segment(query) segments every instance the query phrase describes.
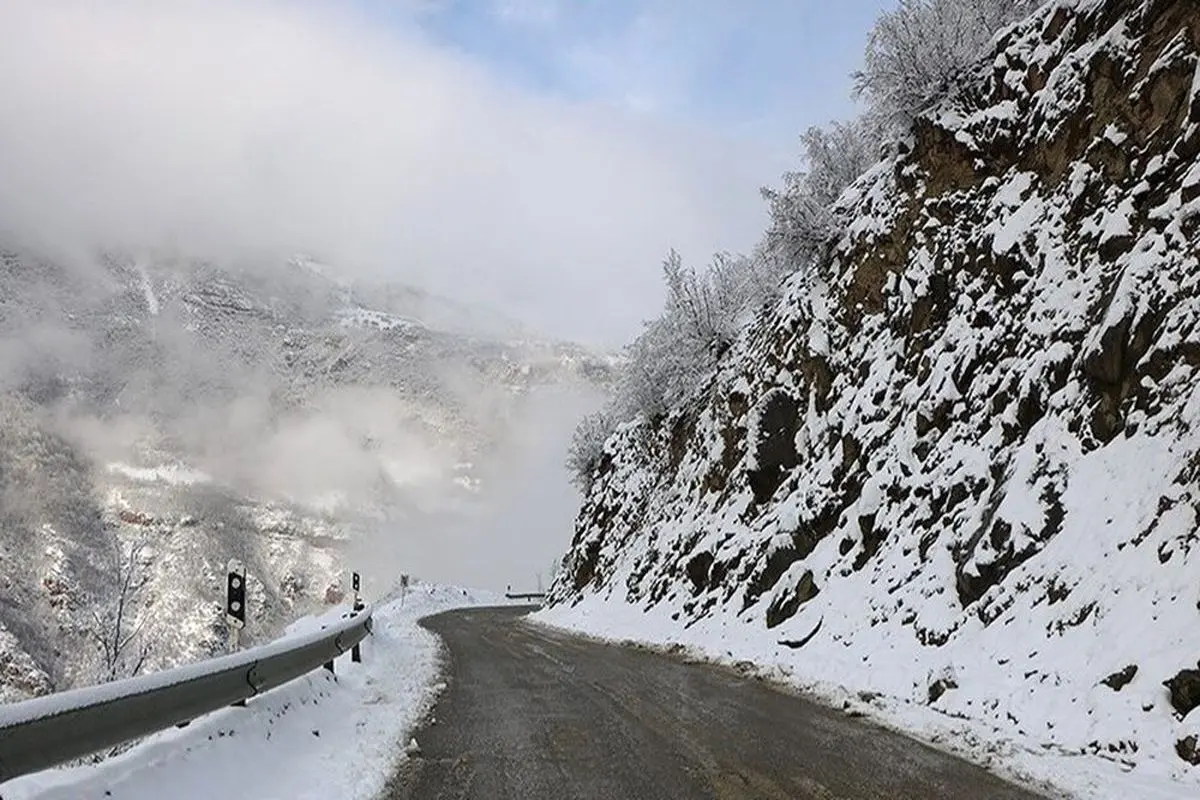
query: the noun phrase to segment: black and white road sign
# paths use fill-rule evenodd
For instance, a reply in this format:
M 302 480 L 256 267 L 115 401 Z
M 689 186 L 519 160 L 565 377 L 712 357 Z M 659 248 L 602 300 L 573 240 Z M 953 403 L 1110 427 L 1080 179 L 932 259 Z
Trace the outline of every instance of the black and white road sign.
M 244 628 L 246 617 L 246 571 L 244 566 L 238 559 L 231 559 L 228 564 L 227 577 L 226 621 L 232 628 Z

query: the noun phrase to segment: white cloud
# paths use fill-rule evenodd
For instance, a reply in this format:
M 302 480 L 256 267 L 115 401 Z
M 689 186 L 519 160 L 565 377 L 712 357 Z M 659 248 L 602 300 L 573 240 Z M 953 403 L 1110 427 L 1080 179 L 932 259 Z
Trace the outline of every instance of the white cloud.
M 749 246 L 761 224 L 756 185 L 772 178 L 758 154 L 697 130 L 622 115 L 612 109 L 543 98 L 503 85 L 466 58 L 432 45 L 413 29 L 374 29 L 368 20 L 330 4 L 124 0 L 40 3 L 0 0 L 0 197 L 0 235 L 56 246 L 176 246 L 190 253 L 233 257 L 307 250 L 350 270 L 411 280 L 441 291 L 490 303 L 562 334 L 621 341 L 658 308 L 658 260 L 671 245 L 699 259 L 715 248 Z

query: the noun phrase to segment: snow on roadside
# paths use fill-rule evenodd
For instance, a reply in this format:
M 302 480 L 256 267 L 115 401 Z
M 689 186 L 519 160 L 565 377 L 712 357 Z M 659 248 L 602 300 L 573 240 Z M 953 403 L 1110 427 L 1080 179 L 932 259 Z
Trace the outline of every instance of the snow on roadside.
M 322 669 L 250 701 L 246 708 L 226 708 L 183 727 L 155 734 L 124 754 L 97 765 L 47 771 L 12 781 L 2 786 L 4 800 L 98 800 L 111 797 L 126 800 L 199 800 L 222 796 L 288 800 L 376 798 L 396 768 L 411 730 L 437 697 L 440 644 L 435 636 L 416 624 L 423 616 L 458 607 L 503 604 L 505 599 L 493 593 L 417 583 L 403 596 L 388 596 L 374 611 L 374 634 L 362 643 L 363 664 L 352 664 L 349 654 L 336 660 L 336 677 Z M 319 616 L 298 621 L 286 635 L 301 635 L 321 625 Z
M 839 664 L 814 662 L 813 655 L 779 647 L 777 632 L 746 625 L 719 615 L 685 627 L 673 618 L 665 604 L 645 610 L 602 594 L 586 594 L 577 603 L 547 607 L 533 614 L 530 621 L 614 643 L 645 645 L 751 671 L 769 680 L 799 689 L 812 698 L 866 718 L 984 766 L 998 774 L 1057 796 L 1093 800 L 1195 800 L 1196 787 L 1176 781 L 1167 769 L 1155 770 L 1148 764 L 1131 771 L 1110 760 L 1041 746 L 1033 736 L 1024 741 L 1012 739 L 1011 732 L 990 724 L 986 720 L 947 713 L 914 698 L 857 689 L 838 679 Z

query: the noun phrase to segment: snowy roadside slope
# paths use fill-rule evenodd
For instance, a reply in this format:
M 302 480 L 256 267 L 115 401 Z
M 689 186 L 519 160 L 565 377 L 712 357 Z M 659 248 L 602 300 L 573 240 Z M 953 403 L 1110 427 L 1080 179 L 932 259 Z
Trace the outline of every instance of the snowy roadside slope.
M 440 645 L 436 637 L 416 624 L 420 617 L 461 606 L 503 604 L 503 598 L 491 593 L 448 587 L 415 585 L 403 600 L 392 598 L 376 607 L 374 634 L 363 643 L 363 664 L 352 664 L 348 655 L 337 660 L 336 678 L 322 669 L 249 702 L 247 707 L 220 710 L 184 728 L 156 734 L 124 754 L 98 765 L 50 771 L 16 780 L 2 786 L 4 800 L 88 800 L 115 797 L 125 800 L 199 800 L 222 796 L 250 797 L 256 800 L 376 798 L 395 769 L 409 732 L 436 697 Z M 295 635 L 309 630 L 319 618 L 299 620 L 288 632 Z
M 927 719 L 975 733 L 1008 762 L 1055 779 L 1090 797 L 1200 797 L 1200 305 L 1200 5 L 1196 0 L 1057 0 L 996 38 L 993 51 L 945 104 L 918 118 L 909 137 L 841 196 L 829 258 L 793 276 L 723 356 L 710 379 L 666 414 L 625 423 L 607 440 L 577 522 L 575 539 L 550 594 L 551 618 L 590 631 L 700 645 L 716 655 L 786 665 L 796 681 L 881 699 L 904 726 L 921 731 Z
M 1085 800 L 1192 800 L 1198 796 L 1196 784 L 1178 781 L 1179 770 L 1169 763 L 1147 762 L 1132 770 L 1109 758 L 1070 751 L 1062 746 L 1046 744 L 1036 731 L 1020 731 L 960 712 L 929 705 L 925 698 L 879 691 L 877 683 L 867 683 L 857 678 L 868 670 L 882 679 L 889 671 L 885 662 L 867 668 L 856 650 L 839 647 L 843 652 L 796 650 L 780 646 L 775 632 L 744 625 L 727 617 L 711 617 L 684 628 L 672 618 L 670 609 L 660 605 L 646 610 L 594 594 L 573 605 L 546 608 L 532 615 L 530 621 L 621 645 L 647 646 L 681 656 L 722 664 L 802 691 L 812 698 L 909 735 L 942 750 L 981 764 L 994 772 L 1052 796 Z M 1067 700 L 1013 691 L 1010 702 L 1020 710 L 1038 704 L 1048 707 Z M 989 702 L 989 692 L 959 692 L 958 702 L 968 707 Z M 932 672 L 930 678 L 955 677 L 953 669 Z M 1096 700 L 1090 693 L 1079 699 L 1086 707 L 1096 707 Z M 977 659 L 984 662 L 996 654 L 981 650 Z M 1101 722 L 1120 723 L 1109 715 Z M 886 653 L 886 659 L 907 657 Z

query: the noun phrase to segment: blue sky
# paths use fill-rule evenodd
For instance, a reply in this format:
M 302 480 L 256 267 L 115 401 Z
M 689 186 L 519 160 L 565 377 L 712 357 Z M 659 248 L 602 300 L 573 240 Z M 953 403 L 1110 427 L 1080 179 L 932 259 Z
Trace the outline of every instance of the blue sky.
M 761 139 L 766 147 L 790 146 L 803 128 L 854 114 L 849 74 L 858 66 L 868 31 L 880 11 L 895 4 L 882 0 L 531 0 L 413 0 L 417 25 L 435 42 L 484 65 L 498 77 L 531 91 L 573 101 L 613 104 L 630 111 L 695 124 L 731 137 Z M 413 7 L 378 0 L 362 0 L 370 13 L 392 21 L 412 21 Z

